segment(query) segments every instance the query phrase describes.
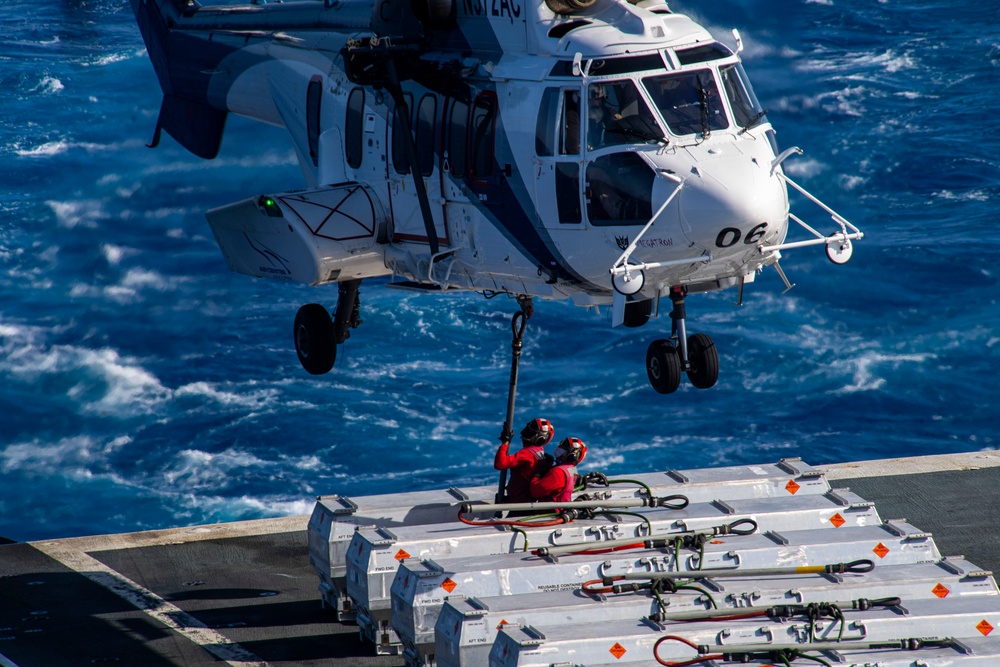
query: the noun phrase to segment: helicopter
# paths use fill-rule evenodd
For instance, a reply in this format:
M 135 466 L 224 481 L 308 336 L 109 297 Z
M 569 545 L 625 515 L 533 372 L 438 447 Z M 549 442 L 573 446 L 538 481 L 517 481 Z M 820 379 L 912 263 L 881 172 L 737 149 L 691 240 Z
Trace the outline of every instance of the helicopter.
M 835 265 L 848 261 L 862 232 L 788 177 L 781 164 L 801 148 L 779 151 L 775 132 L 741 64 L 742 38 L 734 28 L 735 50 L 662 0 L 306 0 L 204 6 L 194 0 L 130 0 L 164 95 L 151 144 L 155 148 L 163 130 L 196 156 L 211 159 L 218 155 L 228 113 L 287 128 L 306 182 L 304 188 L 254 195 L 205 214 L 230 269 L 244 274 L 312 285 L 338 284 L 338 300 L 333 313 L 319 303 L 300 307 L 292 324 L 296 353 L 305 371 L 318 376 L 331 370 L 340 346 L 361 322 L 359 288 L 365 278 L 388 277 L 387 287 L 436 294 L 461 290 L 514 296 L 529 315 L 534 297 L 611 311 L 612 326 L 639 327 L 660 316 L 661 299 L 670 299 L 671 335 L 648 344 L 646 374 L 657 393 L 674 393 L 684 374 L 696 388 L 711 388 L 719 378 L 719 353 L 707 333 L 687 334 L 686 296 L 735 287 L 742 305 L 744 286 L 767 267 L 774 267 L 788 289 L 792 286 L 779 265 L 782 250 L 820 245 Z M 789 186 L 830 215 L 832 231 L 823 234 L 790 211 Z M 790 220 L 807 232 L 805 240 L 787 241 Z

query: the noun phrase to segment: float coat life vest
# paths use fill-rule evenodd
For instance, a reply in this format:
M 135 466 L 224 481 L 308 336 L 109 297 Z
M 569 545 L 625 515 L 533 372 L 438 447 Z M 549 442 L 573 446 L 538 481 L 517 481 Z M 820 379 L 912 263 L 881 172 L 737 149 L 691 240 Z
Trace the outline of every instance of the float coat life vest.
M 499 470 L 512 469 L 506 488 L 507 502 L 518 503 L 528 503 L 534 500 L 529 489 L 530 482 L 539 470 L 539 465 L 545 458 L 544 445 L 535 446 L 527 445 L 513 455 L 508 454 L 509 443 L 502 443 L 495 454 L 494 467 Z
M 571 464 L 557 464 L 551 470 L 541 477 L 531 481 L 530 490 L 534 500 L 549 502 L 571 502 L 577 473 L 576 466 Z

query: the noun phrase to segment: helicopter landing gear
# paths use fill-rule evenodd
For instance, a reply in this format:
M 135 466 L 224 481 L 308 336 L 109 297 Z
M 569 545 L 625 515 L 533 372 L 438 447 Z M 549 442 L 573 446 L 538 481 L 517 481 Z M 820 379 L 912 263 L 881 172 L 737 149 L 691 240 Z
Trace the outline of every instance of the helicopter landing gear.
M 321 375 L 330 371 L 336 359 L 337 347 L 350 337 L 350 329 L 358 327 L 362 322 L 359 316 L 360 302 L 358 294 L 361 280 L 340 282 L 337 308 L 333 319 L 321 304 L 306 304 L 299 309 L 294 320 L 293 330 L 296 353 L 303 368 L 312 375 Z
M 689 380 L 696 388 L 705 389 L 712 387 L 717 383 L 719 372 L 719 360 L 717 350 L 709 335 L 700 333 L 687 337 L 685 325 L 686 313 L 683 288 L 678 287 L 671 290 L 670 297 L 674 306 L 670 316 L 673 322 L 671 340 L 655 340 L 648 346 L 646 358 L 647 375 L 651 385 L 658 393 L 667 394 L 674 392 L 679 387 L 681 372 L 685 371 Z

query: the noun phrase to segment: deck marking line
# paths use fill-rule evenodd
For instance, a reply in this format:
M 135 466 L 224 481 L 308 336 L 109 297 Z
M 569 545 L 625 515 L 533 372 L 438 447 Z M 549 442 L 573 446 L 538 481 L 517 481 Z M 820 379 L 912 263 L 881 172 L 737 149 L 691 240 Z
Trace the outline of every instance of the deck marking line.
M 191 615 L 87 554 L 57 542 L 35 542 L 34 546 L 50 557 L 122 598 L 156 620 L 180 634 L 233 667 L 271 667 L 268 663 L 236 643 L 210 628 Z

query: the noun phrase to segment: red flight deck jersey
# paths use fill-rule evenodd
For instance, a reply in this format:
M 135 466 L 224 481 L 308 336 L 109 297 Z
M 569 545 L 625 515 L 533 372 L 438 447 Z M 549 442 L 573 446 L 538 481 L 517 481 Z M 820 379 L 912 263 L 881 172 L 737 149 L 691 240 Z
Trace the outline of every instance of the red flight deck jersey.
M 576 466 L 569 464 L 560 464 L 553 467 L 546 474 L 530 481 L 529 489 L 533 500 L 552 502 L 568 502 L 572 500 L 572 494 L 575 486 Z
M 506 489 L 509 502 L 514 503 L 529 503 L 534 501 L 529 489 L 529 485 L 538 467 L 544 456 L 544 446 L 526 445 L 516 453 L 511 456 L 508 452 L 510 443 L 502 443 L 496 453 L 494 461 L 494 468 L 498 470 L 512 470 Z

